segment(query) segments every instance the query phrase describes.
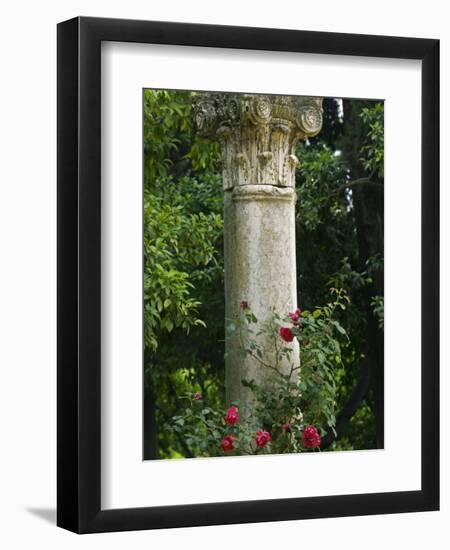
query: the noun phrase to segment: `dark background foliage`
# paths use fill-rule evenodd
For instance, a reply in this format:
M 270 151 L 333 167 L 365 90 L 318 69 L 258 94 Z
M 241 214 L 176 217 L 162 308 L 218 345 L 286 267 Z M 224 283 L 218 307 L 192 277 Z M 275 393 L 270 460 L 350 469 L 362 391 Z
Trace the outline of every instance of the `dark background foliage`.
M 145 90 L 144 95 L 144 252 L 145 256 L 144 287 L 145 350 L 144 359 L 144 458 L 190 457 L 195 455 L 188 441 L 171 428 L 171 419 L 179 413 L 181 395 L 199 390 L 207 399 L 209 407 L 224 408 L 224 351 L 225 317 L 224 311 L 222 190 L 219 149 L 217 145 L 194 135 L 191 125 L 191 92 Z M 384 446 L 383 281 L 383 215 L 384 115 L 382 102 L 325 98 L 324 103 L 324 126 L 318 137 L 299 144 L 297 154 L 300 161 L 296 177 L 298 198 L 296 213 L 298 302 L 301 309 L 312 309 L 328 300 L 330 287 L 345 288 L 351 300 L 350 306 L 340 313 L 340 320 L 351 340 L 342 350 L 343 368 L 339 375 L 337 437 L 331 432 L 323 438 L 322 448 L 343 450 L 379 448 Z

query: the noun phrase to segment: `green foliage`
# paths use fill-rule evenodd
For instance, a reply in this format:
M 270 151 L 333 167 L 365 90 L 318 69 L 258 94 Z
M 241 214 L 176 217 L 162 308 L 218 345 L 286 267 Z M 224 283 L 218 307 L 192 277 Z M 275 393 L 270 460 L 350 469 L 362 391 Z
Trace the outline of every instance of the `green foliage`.
M 361 161 L 368 174 L 377 174 L 381 179 L 384 175 L 384 103 L 377 103 L 373 106 L 363 108 L 360 115 L 367 130 L 366 141 L 361 147 L 360 151 L 362 156 Z
M 378 320 L 379 326 L 380 328 L 384 328 L 384 297 L 382 296 L 373 296 L 371 300 L 371 304 L 373 308 L 374 312 L 375 315 Z
M 321 303 L 327 300 L 327 289 L 331 286 L 343 287 L 350 293 L 353 288 L 343 283 L 331 282 L 331 275 L 342 271 L 344 258 L 349 269 L 356 270 L 358 257 L 356 248 L 354 223 L 348 197 L 344 187 L 349 181 L 349 170 L 339 154 L 320 141 L 316 141 L 314 145 L 305 141 L 298 146 L 297 155 L 301 160 L 296 177 L 298 198 L 296 212 L 297 282 L 299 301 L 305 309 L 313 308 L 316 303 Z
M 188 137 L 190 130 L 190 124 L 189 119 L 190 109 L 187 92 L 174 92 L 162 90 L 144 90 L 144 157 L 145 183 L 147 188 L 158 187 L 159 179 L 168 176 L 173 160 L 173 156 L 177 155 L 178 149 Z
M 302 314 L 302 324 L 298 336 L 301 352 L 301 378 L 300 387 L 303 391 L 302 396 L 306 404 L 304 412 L 305 423 L 322 426 L 323 434 L 329 428 L 334 429 L 336 422 L 336 411 L 338 387 L 336 383 L 337 371 L 341 371 L 343 368 L 341 347 L 348 345 L 349 339 L 345 329 L 335 317 L 336 310 L 345 311 L 350 301 L 344 290 L 332 288 L 330 291 L 334 300 L 322 308 L 316 307 L 312 313 L 305 310 Z
M 191 129 L 191 93 L 180 91 L 144 90 L 144 337 L 145 343 L 144 366 L 146 399 L 154 413 L 156 426 L 165 426 L 177 411 L 179 395 L 200 388 L 207 392 L 212 403 L 221 406 L 223 402 L 223 343 L 218 342 L 223 315 L 223 270 L 222 235 L 223 231 L 221 177 L 217 172 L 218 146 L 196 138 Z M 147 455 L 166 457 L 184 456 L 188 451 L 186 445 L 178 439 L 176 433 L 158 428 L 157 447 L 146 451 Z M 212 346 L 207 341 L 216 342 Z
M 180 327 L 189 332 L 192 325 L 205 325 L 197 316 L 200 303 L 193 292 L 195 288 L 194 283 L 208 276 L 209 270 L 218 266 L 215 241 L 222 228 L 222 217 L 213 213 L 206 215 L 202 212 L 189 214 L 185 213 L 184 197 L 173 184 L 167 181 L 165 191 L 159 196 L 144 190 L 144 301 L 145 323 L 145 345 L 156 350 L 158 339 L 158 331 L 170 332 L 176 327 Z
M 299 143 L 297 152 L 300 162 L 296 177 L 298 198 L 296 219 L 297 231 L 297 284 L 300 302 L 304 308 L 310 308 L 325 299 L 324 289 L 333 286 L 346 289 L 352 302 L 340 315 L 339 320 L 346 329 L 350 341 L 342 350 L 343 369 L 339 372 L 336 381 L 340 389 L 337 398 L 337 410 L 341 412 L 352 398 L 352 393 L 363 377 L 368 359 L 367 355 L 368 307 L 372 310 L 382 326 L 381 296 L 376 305 L 373 299 L 374 295 L 380 295 L 382 291 L 374 289 L 374 281 L 383 281 L 382 249 L 374 256 L 374 249 L 369 250 L 367 258 L 361 256 L 361 243 L 358 239 L 354 202 L 353 184 L 361 178 L 377 178 L 377 183 L 382 183 L 383 143 L 383 103 L 343 100 L 343 125 L 339 125 L 338 114 L 331 136 L 326 127 L 315 140 Z M 371 448 L 376 446 L 374 417 L 375 399 L 370 387 L 345 426 L 346 448 Z M 343 434 L 339 434 L 337 441 L 331 444 L 331 448 L 342 449 Z M 365 183 L 358 187 L 363 196 L 372 188 Z M 382 205 L 374 204 L 371 209 L 382 214 Z M 369 129 L 369 120 L 373 125 L 373 129 Z
M 336 188 L 340 185 L 344 185 L 348 180 L 348 170 L 338 154 L 330 149 L 327 145 L 320 143 L 316 148 L 304 142 L 298 148 L 298 156 L 302 159 L 297 174 L 297 181 L 301 183 L 301 189 L 297 211 L 297 218 L 305 230 L 314 231 L 330 219 L 337 223 L 347 215 L 347 205 L 344 197 L 336 193 Z M 323 214 L 324 209 L 328 214 L 325 220 Z
M 212 172 L 217 171 L 217 166 L 219 159 L 219 149 L 217 144 L 192 135 L 191 114 L 191 93 L 182 91 L 152 90 L 144 90 L 144 164 L 145 184 L 148 189 L 158 190 L 160 186 L 160 179 L 173 174 L 174 167 L 177 163 L 181 164 L 181 170 L 186 170 L 190 168 Z
M 144 264 L 144 292 L 145 346 L 156 351 L 160 334 L 180 327 L 188 334 L 193 326 L 205 326 L 204 322 L 198 315 L 199 300 L 194 288 L 196 284 L 209 277 L 219 265 L 216 241 L 221 237 L 223 224 L 217 200 L 218 178 L 213 174 L 173 176 L 171 170 L 177 172 L 177 164 L 181 162 L 186 170 L 186 158 L 202 159 L 211 155 L 211 146 L 204 142 L 191 144 L 191 124 L 190 120 L 191 102 L 189 92 L 173 92 L 161 90 L 145 90 L 144 95 Z M 180 150 L 187 150 L 183 156 Z
M 364 400 L 358 408 L 352 418 L 344 433 L 340 435 L 336 442 L 332 445 L 331 449 L 337 451 L 345 451 L 357 449 L 366 449 L 371 448 L 371 443 L 370 438 L 375 430 L 375 416 L 368 401 Z
M 179 408 L 183 410 L 183 414 L 174 416 L 170 428 L 185 441 L 192 453 L 194 457 L 209 456 L 214 456 L 218 454 L 219 445 L 225 428 L 225 424 L 223 411 L 205 405 L 204 400 L 195 400 L 194 394 L 189 392 L 179 398 Z

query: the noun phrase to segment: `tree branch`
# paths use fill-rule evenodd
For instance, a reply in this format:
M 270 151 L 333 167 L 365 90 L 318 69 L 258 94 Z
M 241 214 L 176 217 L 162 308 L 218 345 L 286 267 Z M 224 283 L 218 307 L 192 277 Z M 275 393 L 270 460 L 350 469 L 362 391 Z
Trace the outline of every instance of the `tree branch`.
M 326 198 L 325 202 L 329 200 L 333 196 L 339 194 L 340 192 L 350 188 L 363 185 L 371 187 L 380 192 L 384 192 L 384 184 L 380 182 L 374 181 L 367 177 L 363 177 L 355 180 L 342 185 L 338 187 L 329 194 Z

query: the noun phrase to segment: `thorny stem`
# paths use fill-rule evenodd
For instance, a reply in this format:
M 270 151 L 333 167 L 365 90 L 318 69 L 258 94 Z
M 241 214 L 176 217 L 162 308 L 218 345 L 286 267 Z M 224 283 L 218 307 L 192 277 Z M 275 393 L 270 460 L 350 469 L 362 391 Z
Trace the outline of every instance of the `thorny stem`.
M 278 369 L 266 363 L 262 360 L 250 349 L 246 347 L 243 340 L 241 328 L 239 331 L 239 338 L 241 347 L 245 352 L 250 354 L 252 358 L 253 358 L 263 366 L 267 368 L 271 369 L 275 371 L 279 374 L 281 375 L 281 374 L 278 370 Z

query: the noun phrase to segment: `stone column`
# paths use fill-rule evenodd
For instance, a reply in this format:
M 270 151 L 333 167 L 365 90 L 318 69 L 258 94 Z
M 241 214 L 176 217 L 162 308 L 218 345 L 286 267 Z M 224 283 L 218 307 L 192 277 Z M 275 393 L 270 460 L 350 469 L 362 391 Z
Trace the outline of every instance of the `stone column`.
M 205 93 L 194 97 L 193 115 L 194 125 L 200 134 L 218 140 L 222 148 L 224 199 L 225 292 L 227 322 L 242 318 L 241 302 L 245 301 L 258 320 L 258 330 L 271 318 L 273 309 L 282 316 L 297 308 L 295 225 L 295 170 L 298 163 L 295 150 L 298 140 L 318 134 L 322 125 L 322 98 L 222 93 Z M 252 392 L 241 384 L 242 379 L 253 380 L 258 384 L 267 387 L 274 373 L 255 358 L 241 354 L 242 343 L 236 334 L 226 340 L 226 381 L 227 401 L 239 400 L 241 407 L 249 409 L 253 399 Z M 263 361 L 275 365 L 275 339 L 260 334 L 257 341 L 263 351 Z M 298 341 L 292 343 L 292 360 L 296 366 L 299 362 Z M 278 365 L 279 370 L 287 373 L 291 363 L 283 359 Z

